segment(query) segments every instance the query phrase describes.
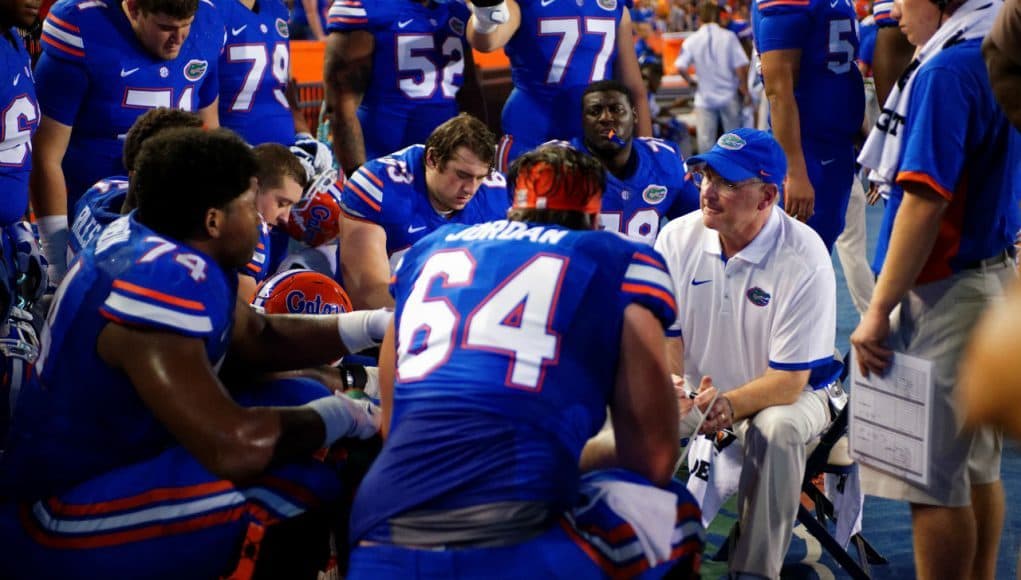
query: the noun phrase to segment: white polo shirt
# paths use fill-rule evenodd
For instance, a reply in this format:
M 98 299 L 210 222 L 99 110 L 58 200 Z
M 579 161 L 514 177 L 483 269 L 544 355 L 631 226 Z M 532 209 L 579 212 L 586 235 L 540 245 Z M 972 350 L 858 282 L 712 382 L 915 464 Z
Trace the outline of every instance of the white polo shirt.
M 721 108 L 737 99 L 738 84 L 746 80 L 737 76 L 737 67 L 749 65 L 749 60 L 742 47 L 737 35 L 714 22 L 703 25 L 683 42 L 680 53 L 675 62 L 677 68 L 685 70 L 694 63 L 698 84 L 695 94 L 694 106 L 698 108 Z
M 764 374 L 767 367 L 783 370 L 813 369 L 828 364 L 834 355 L 836 306 L 835 276 L 830 256 L 818 235 L 806 225 L 793 219 L 775 205 L 765 226 L 748 246 L 724 262 L 718 232 L 704 227 L 700 210 L 673 220 L 663 228 L 654 247 L 664 256 L 674 284 L 679 318 L 667 334 L 683 337 L 686 384 L 697 387 L 704 375 L 711 376 L 716 387 L 723 393 L 738 387 Z

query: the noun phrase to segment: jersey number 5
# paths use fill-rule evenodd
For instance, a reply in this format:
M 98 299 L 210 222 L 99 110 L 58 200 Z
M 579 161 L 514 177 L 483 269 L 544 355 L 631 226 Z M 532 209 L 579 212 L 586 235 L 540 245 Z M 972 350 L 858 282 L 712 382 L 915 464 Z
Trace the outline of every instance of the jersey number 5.
M 437 64 L 430 55 L 436 56 L 435 42 L 432 34 L 405 34 L 396 36 L 397 45 L 398 83 L 400 90 L 410 99 L 426 99 L 432 97 L 436 90 L 438 83 L 444 98 L 451 99 L 455 97 L 458 89 L 456 78 L 463 75 L 465 59 L 464 52 L 465 48 L 459 37 L 448 37 L 440 48 L 440 54 L 448 59 L 448 64 L 442 68 L 442 76 L 438 79 Z
M 438 281 L 443 288 L 456 288 L 471 284 L 477 267 L 474 257 L 465 249 L 437 252 L 427 260 L 405 304 L 397 331 L 398 376 L 404 382 L 424 379 L 450 358 L 460 334 L 460 348 L 504 354 L 509 360 L 505 384 L 513 388 L 540 390 L 546 366 L 558 358 L 561 337 L 551 327 L 564 273 L 568 262 L 565 257 L 540 254 L 532 258 L 501 282 L 464 317 L 446 297 L 429 295 L 430 288 Z

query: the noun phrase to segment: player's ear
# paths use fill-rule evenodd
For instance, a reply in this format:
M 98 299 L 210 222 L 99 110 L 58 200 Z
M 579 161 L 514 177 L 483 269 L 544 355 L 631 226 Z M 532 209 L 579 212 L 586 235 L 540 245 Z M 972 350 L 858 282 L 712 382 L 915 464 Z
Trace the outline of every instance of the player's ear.
M 425 156 L 425 161 L 426 167 L 433 169 L 437 169 L 437 165 L 435 157 L 436 156 L 435 149 L 430 147 L 426 149 Z
M 215 207 L 211 207 L 206 210 L 204 221 L 204 227 L 208 236 L 215 239 L 220 237 L 225 215 L 223 211 Z
M 140 10 L 137 4 L 136 0 L 124 0 L 125 9 L 132 19 L 137 19 L 139 14 Z

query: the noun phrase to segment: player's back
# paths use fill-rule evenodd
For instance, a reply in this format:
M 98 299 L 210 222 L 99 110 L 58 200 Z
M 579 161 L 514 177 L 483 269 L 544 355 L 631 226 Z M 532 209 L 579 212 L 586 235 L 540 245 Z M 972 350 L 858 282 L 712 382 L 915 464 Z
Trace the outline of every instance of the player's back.
M 212 103 L 218 94 L 217 59 L 223 45 L 223 24 L 213 5 L 206 0 L 201 0 L 189 33 L 176 59 L 163 60 L 151 55 L 139 42 L 120 4 L 93 0 L 60 0 L 52 8 L 42 29 L 43 52 L 37 71 L 42 113 L 73 129 L 63 161 L 63 168 L 68 190 L 68 209 L 73 208 L 79 196 L 101 178 L 126 173 L 122 160 L 123 139 L 135 120 L 148 109 L 162 107 L 196 111 Z M 70 75 L 78 77 L 76 93 L 69 93 L 65 86 Z
M 287 7 L 279 0 L 259 0 L 257 12 L 249 9 L 238 0 L 214 0 L 225 25 L 227 41 L 219 62 L 219 81 L 220 89 L 219 112 L 220 124 L 235 131 L 252 145 L 270 142 L 290 145 L 295 139 L 294 122 L 285 92 L 290 73 L 290 60 L 288 18 Z
M 7 31 L 8 37 L 14 39 L 13 44 L 5 38 L 0 44 L 0 76 L 9 80 L 0 85 L 0 105 L 5 113 L 0 120 L 0 191 L 4 191 L 3 204 L 0 208 L 0 225 L 5 225 L 18 220 L 24 213 L 27 207 L 28 180 L 32 167 L 31 138 L 39 122 L 39 110 L 28 56 L 20 37 L 13 28 Z
M 471 226 L 450 226 L 436 232 L 409 250 L 395 274 L 397 362 L 393 420 L 387 444 L 364 482 L 357 500 L 352 521 L 353 538 L 388 540 L 393 517 L 421 511 L 447 510 L 505 502 L 527 502 L 553 511 L 565 507 L 577 482 L 579 456 L 584 443 L 601 428 L 616 379 L 623 310 L 634 301 L 651 309 L 666 326 L 674 317 L 672 286 L 661 258 L 650 248 L 605 232 L 573 231 L 561 227 L 500 220 Z
M 512 75 L 515 86 L 549 98 L 556 97 L 566 89 L 582 88 L 593 82 L 613 77 L 616 54 L 617 27 L 621 20 L 623 11 L 631 5 L 628 0 L 598 0 L 591 2 L 578 3 L 572 0 L 520 0 L 521 20 L 520 27 L 504 49 L 512 65 Z
M 363 99 L 363 106 L 401 107 L 410 109 L 429 104 L 447 104 L 455 108 L 454 98 L 462 85 L 466 51 L 465 28 L 470 12 L 462 0 L 455 0 L 445 3 L 431 2 L 425 5 L 411 0 L 337 0 L 329 10 L 328 31 L 348 32 L 356 30 L 369 30 L 374 38 L 372 80 Z
M 859 47 L 856 16 L 851 0 L 755 0 L 752 9 L 755 46 L 760 54 L 773 50 L 801 48 L 801 60 L 794 90 L 800 114 L 802 137 L 830 142 L 844 142 L 859 132 L 864 112 L 864 84 L 855 62 Z
M 130 214 L 110 224 L 73 264 L 57 292 L 41 337 L 41 354 L 36 366 L 38 377 L 21 390 L 15 409 L 8 447 L 0 464 L 0 493 L 22 498 L 40 497 L 116 467 L 150 457 L 174 443 L 173 438 L 145 406 L 124 371 L 110 368 L 97 353 L 97 339 L 109 322 L 203 339 L 210 364 L 216 367 L 225 355 L 232 321 L 237 276 L 227 276 L 211 258 L 156 233 L 135 221 Z
M 70 226 L 70 234 L 68 240 L 68 264 L 90 243 L 98 237 L 103 228 L 122 216 L 121 209 L 128 194 L 129 180 L 125 175 L 101 180 L 83 194 L 73 208 L 73 219 Z

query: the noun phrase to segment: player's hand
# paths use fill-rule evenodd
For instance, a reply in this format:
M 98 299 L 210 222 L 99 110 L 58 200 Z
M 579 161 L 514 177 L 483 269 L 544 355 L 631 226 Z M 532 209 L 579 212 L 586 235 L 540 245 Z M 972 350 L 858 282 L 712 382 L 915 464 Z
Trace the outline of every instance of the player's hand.
M 861 373 L 867 377 L 872 371 L 882 376 L 889 365 L 893 355 L 893 351 L 884 345 L 890 331 L 888 315 L 883 315 L 870 308 L 864 315 L 861 321 L 850 337 L 850 341 L 855 353 L 855 357 Z
M 355 399 L 344 394 L 335 394 L 343 403 L 345 408 L 351 419 L 351 425 L 343 437 L 353 437 L 359 439 L 369 439 L 379 432 L 381 420 L 380 408 L 367 399 Z
M 474 30 L 480 34 L 490 34 L 500 25 L 509 21 L 509 12 L 505 0 L 474 0 L 470 5 L 474 20 Z
M 796 176 L 788 173 L 784 181 L 784 192 L 785 196 L 784 207 L 787 214 L 805 223 L 814 213 L 814 206 L 815 194 L 814 189 L 807 176 Z
M 287 83 L 284 93 L 289 107 L 292 113 L 296 133 L 310 133 L 310 129 L 300 108 L 300 99 L 299 90 L 295 78 L 290 78 Z

